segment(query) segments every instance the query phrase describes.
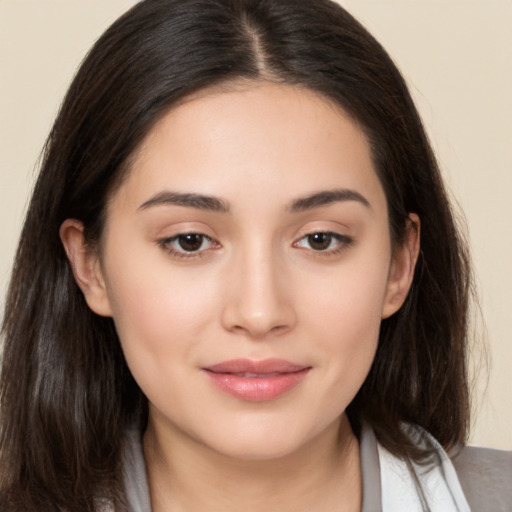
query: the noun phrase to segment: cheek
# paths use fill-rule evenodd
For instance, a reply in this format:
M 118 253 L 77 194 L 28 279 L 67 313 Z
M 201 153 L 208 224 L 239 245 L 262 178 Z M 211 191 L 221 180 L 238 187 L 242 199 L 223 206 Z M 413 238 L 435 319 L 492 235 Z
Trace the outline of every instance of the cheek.
M 318 400 L 315 406 L 318 416 L 330 418 L 334 421 L 350 404 L 363 384 L 369 372 L 377 350 L 380 324 L 380 311 L 378 305 L 375 301 L 365 301 L 361 293 L 350 296 L 348 288 L 336 301 L 328 302 L 326 298 L 322 301 L 318 301 L 311 311 L 317 327 L 319 360 L 324 380 L 324 391 L 323 395 L 327 400 Z
M 319 348 L 325 352 L 330 357 L 325 359 L 332 371 L 332 379 L 350 384 L 353 380 L 356 388 L 362 383 L 371 365 L 377 347 L 381 320 L 380 315 L 380 301 L 370 300 L 360 294 L 352 294 L 354 295 L 344 294 L 343 298 L 329 302 L 325 299 L 317 302 L 311 313 L 318 330 Z
M 106 267 L 108 293 L 116 328 L 128 363 L 137 380 L 138 375 L 152 375 L 163 361 L 170 362 L 186 359 L 215 314 L 216 302 L 215 284 L 204 277 L 170 265 L 165 254 L 151 261 L 144 252 L 130 251 L 130 257 L 119 258 L 111 251 L 111 264 Z M 114 265 L 114 261 L 122 261 L 123 265 Z
M 385 256 L 380 260 L 361 260 L 335 269 L 327 278 L 304 284 L 303 290 L 314 285 L 316 292 L 303 300 L 302 312 L 303 318 L 309 318 L 309 330 L 315 333 L 319 352 L 326 363 L 333 392 L 343 395 L 342 400 L 351 400 L 363 382 L 371 366 L 378 344 L 382 310 L 386 293 L 388 269 L 387 260 Z
M 308 298 L 304 297 L 305 309 L 310 317 L 317 320 L 316 322 L 329 340 L 333 333 L 337 333 L 339 339 L 358 344 L 369 337 L 376 339 L 380 325 L 382 312 L 387 289 L 388 266 L 385 260 L 374 262 L 357 262 L 339 268 L 319 279 L 318 276 L 312 281 L 301 286 L 302 290 L 316 290 Z

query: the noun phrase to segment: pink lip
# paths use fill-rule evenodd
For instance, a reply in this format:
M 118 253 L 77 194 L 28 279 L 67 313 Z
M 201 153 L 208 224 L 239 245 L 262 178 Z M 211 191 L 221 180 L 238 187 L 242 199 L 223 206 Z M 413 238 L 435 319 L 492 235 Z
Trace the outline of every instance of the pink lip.
M 305 378 L 311 367 L 296 364 L 280 359 L 270 359 L 259 361 L 255 361 L 247 359 L 237 359 L 220 363 L 203 369 L 210 379 L 220 390 L 237 398 L 247 401 L 265 401 L 274 399 L 286 393 L 298 384 Z

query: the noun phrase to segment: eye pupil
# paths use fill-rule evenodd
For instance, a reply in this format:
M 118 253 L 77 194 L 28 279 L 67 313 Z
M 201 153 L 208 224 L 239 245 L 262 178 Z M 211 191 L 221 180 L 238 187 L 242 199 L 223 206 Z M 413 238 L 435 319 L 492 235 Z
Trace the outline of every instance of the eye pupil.
M 178 243 L 181 249 L 185 251 L 191 252 L 199 250 L 201 248 L 203 241 L 203 235 L 197 234 L 187 234 L 178 236 Z
M 330 245 L 332 240 L 332 235 L 325 233 L 315 233 L 308 235 L 308 242 L 311 248 L 318 251 L 327 249 Z

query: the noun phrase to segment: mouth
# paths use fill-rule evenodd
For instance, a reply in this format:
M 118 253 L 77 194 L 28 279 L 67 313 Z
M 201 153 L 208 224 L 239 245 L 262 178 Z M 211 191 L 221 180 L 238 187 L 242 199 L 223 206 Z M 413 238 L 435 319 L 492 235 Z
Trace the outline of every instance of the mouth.
M 270 359 L 258 361 L 246 359 L 237 359 L 224 362 L 211 366 L 202 369 L 206 374 L 213 385 L 221 391 L 241 400 L 254 402 L 271 400 L 279 397 L 289 392 L 303 380 L 311 370 L 310 366 L 299 365 L 285 360 L 277 359 Z

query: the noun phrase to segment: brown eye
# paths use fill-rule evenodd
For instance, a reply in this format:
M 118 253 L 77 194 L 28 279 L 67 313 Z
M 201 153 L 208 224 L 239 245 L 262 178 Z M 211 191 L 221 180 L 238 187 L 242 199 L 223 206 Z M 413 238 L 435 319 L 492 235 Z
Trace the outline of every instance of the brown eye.
M 177 243 L 182 250 L 188 252 L 192 252 L 197 251 L 202 248 L 204 240 L 204 235 L 198 234 L 186 234 L 177 236 Z
M 304 249 L 325 255 L 333 255 L 339 253 L 353 244 L 353 239 L 348 236 L 333 232 L 314 232 L 306 235 L 294 243 L 293 246 L 299 248 Z
M 183 233 L 157 241 L 159 246 L 175 258 L 196 258 L 201 257 L 210 252 L 210 250 L 220 248 L 220 244 L 209 236 L 199 233 Z
M 316 251 L 323 251 L 329 248 L 332 242 L 333 238 L 332 234 L 326 233 L 314 233 L 307 236 L 308 243 L 311 248 Z

